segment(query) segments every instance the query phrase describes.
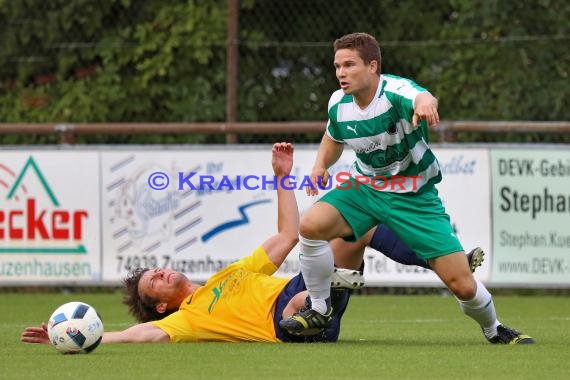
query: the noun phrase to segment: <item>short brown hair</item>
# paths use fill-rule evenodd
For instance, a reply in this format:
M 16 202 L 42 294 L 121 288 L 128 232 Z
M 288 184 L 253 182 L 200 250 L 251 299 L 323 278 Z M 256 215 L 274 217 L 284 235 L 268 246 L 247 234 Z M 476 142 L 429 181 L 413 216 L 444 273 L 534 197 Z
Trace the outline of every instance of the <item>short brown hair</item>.
M 138 321 L 142 323 L 161 319 L 175 311 L 160 313 L 156 310 L 156 306 L 159 302 L 159 300 L 146 296 L 142 296 L 139 294 L 138 287 L 142 275 L 150 269 L 148 268 L 137 268 L 128 273 L 127 277 L 123 280 L 125 295 L 122 302 L 129 307 L 129 313 L 135 317 Z
M 380 75 L 381 69 L 381 52 L 378 41 L 372 36 L 366 33 L 353 33 L 341 37 L 334 42 L 334 53 L 341 49 L 349 49 L 357 51 L 365 64 L 368 64 L 375 59 L 378 63 L 377 74 Z

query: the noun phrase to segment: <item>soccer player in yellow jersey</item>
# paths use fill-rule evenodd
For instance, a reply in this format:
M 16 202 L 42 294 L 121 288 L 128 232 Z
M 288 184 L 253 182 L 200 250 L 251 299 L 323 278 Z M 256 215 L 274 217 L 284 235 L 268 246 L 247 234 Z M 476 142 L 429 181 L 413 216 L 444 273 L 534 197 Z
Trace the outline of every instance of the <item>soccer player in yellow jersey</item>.
M 127 292 L 125 303 L 129 305 L 131 312 L 141 323 L 117 332 L 104 332 L 102 343 L 152 342 L 258 341 L 262 342 L 299 341 L 337 341 L 339 333 L 340 320 L 348 302 L 349 294 L 348 289 L 337 290 L 334 322 L 324 331 L 309 331 L 310 336 L 301 337 L 289 335 L 278 327 L 278 322 L 305 307 L 307 294 L 301 274 L 289 279 L 272 276 L 298 241 L 299 215 L 294 191 L 278 186 L 278 232 L 265 241 L 251 254 L 219 271 L 203 285 L 195 284 L 182 273 L 166 269 L 140 269 L 132 273 L 125 281 Z M 289 143 L 275 143 L 272 149 L 272 166 L 280 184 L 283 177 L 290 174 L 293 162 L 293 146 Z M 29 327 L 24 330 L 21 340 L 28 343 L 49 343 L 45 325 L 37 327 Z

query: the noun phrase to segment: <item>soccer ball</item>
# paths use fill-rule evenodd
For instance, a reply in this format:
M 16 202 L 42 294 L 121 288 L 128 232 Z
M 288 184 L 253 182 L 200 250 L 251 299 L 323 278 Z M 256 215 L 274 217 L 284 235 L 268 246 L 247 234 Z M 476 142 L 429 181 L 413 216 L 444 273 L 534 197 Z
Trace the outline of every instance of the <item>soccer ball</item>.
M 60 306 L 54 311 L 49 320 L 47 329 L 48 335 L 52 344 L 59 352 L 67 354 L 76 353 L 90 353 L 100 344 L 103 334 L 103 324 L 99 315 L 93 307 L 85 303 L 79 302 L 70 302 Z

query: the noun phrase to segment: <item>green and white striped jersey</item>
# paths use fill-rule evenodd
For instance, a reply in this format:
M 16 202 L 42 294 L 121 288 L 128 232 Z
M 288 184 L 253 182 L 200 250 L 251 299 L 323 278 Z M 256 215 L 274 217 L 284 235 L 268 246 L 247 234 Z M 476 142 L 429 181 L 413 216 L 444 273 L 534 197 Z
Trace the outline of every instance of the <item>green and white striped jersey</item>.
M 353 100 L 353 96 L 344 94 L 342 90 L 335 91 L 329 100 L 328 111 L 327 135 L 336 142 L 345 143 L 351 147 L 357 155 L 351 171 L 352 176 L 367 176 L 380 185 L 374 186 L 375 190 L 393 192 L 415 192 L 427 184 L 434 184 L 440 182 L 441 178 L 439 163 L 428 145 L 429 137 L 427 124 L 424 119 L 416 129 L 412 126 L 413 102 L 418 94 L 427 90 L 408 79 L 382 73 L 376 96 L 366 109 L 361 109 Z M 386 181 L 395 180 L 398 175 L 398 181 L 403 186 L 382 186 Z

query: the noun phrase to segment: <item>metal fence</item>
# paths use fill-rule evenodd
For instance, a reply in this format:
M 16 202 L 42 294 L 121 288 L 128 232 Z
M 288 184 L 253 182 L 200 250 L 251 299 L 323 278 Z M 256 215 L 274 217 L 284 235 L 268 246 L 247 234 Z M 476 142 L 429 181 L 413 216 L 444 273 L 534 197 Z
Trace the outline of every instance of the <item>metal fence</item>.
M 263 143 L 283 140 L 301 143 L 319 143 L 326 125 L 322 122 L 296 121 L 294 122 L 257 122 L 245 123 L 241 122 L 213 123 L 113 123 L 91 124 L 54 123 L 32 124 L 14 124 L 0 123 L 0 135 L 43 136 L 51 143 L 70 144 L 89 142 L 89 138 L 95 136 L 130 136 L 152 135 L 160 132 L 161 135 L 211 136 L 215 138 L 211 142 L 221 142 L 220 138 L 228 140 L 228 136 L 239 136 L 242 141 L 247 140 L 252 143 Z M 499 140 L 506 141 L 510 135 L 513 141 L 567 143 L 570 132 L 570 122 L 479 121 L 442 121 L 438 126 L 432 129 L 432 141 L 441 143 L 462 141 L 493 142 Z
M 474 47 L 483 46 L 497 57 L 522 57 L 532 61 L 536 50 L 557 65 L 560 46 L 568 41 L 567 26 L 541 25 L 539 16 L 532 24 L 537 34 L 529 36 L 522 6 L 498 2 L 484 3 L 477 12 L 466 16 L 457 12 L 462 6 L 466 13 L 473 12 L 474 6 L 445 0 L 425 1 L 313 0 L 218 0 L 207 2 L 199 0 L 155 2 L 148 0 L 134 2 L 114 0 L 30 1 L 23 2 L 0 2 L 0 18 L 3 8 L 15 12 L 0 35 L 18 34 L 19 42 L 26 48 L 13 55 L 7 42 L 0 46 L 0 57 L 6 64 L 5 77 L 0 77 L 0 95 L 9 94 L 14 84 L 10 77 L 29 75 L 26 86 L 12 97 L 16 100 L 0 102 L 0 107 L 22 107 L 23 111 L 0 128 L 4 133 L 18 137 L 2 138 L 1 143 L 127 143 L 134 142 L 261 143 L 284 137 L 307 143 L 318 143 L 324 126 L 328 97 L 337 85 L 332 64 L 332 42 L 341 35 L 356 31 L 366 31 L 380 38 L 383 54 L 383 70 L 414 78 L 431 88 L 438 85 L 447 57 L 465 53 Z M 438 141 L 526 141 L 567 142 L 568 122 L 531 115 L 530 120 L 548 120 L 552 122 L 482 122 L 477 120 L 502 120 L 502 96 L 498 97 L 496 110 L 472 110 L 470 103 L 453 115 L 446 104 L 456 100 L 452 94 L 442 101 L 442 127 L 433 134 Z M 125 76 L 157 66 L 156 71 L 141 91 L 131 83 L 110 80 L 109 89 L 121 94 L 118 101 L 132 104 L 128 111 L 118 115 L 112 112 L 113 105 L 99 106 L 97 98 L 104 95 L 90 90 L 89 83 L 105 68 L 105 55 L 135 54 L 138 49 L 142 51 L 135 61 L 117 73 Z M 493 28 L 492 22 L 507 11 L 512 11 L 512 35 L 502 35 L 504 26 Z M 56 23 L 61 34 L 39 36 L 33 32 L 40 23 Z M 156 62 L 162 47 L 171 43 L 179 44 L 167 56 L 171 63 Z M 465 67 L 465 76 L 471 75 L 487 57 L 471 57 L 478 60 Z M 454 23 L 473 24 L 469 35 L 459 34 Z M 108 34 L 93 25 L 102 25 L 112 32 L 128 32 L 130 39 Z M 167 82 L 170 70 L 178 72 L 177 87 Z M 60 108 L 61 113 L 38 114 L 49 107 Z M 563 101 L 553 96 L 551 110 L 558 109 Z M 190 56 L 196 59 L 187 65 L 198 65 L 195 71 L 184 66 Z M 168 137 L 145 140 L 144 135 L 160 134 Z M 70 78 L 76 81 L 67 88 L 60 78 Z M 548 81 L 552 87 L 563 87 L 564 83 Z M 555 73 L 568 70 L 557 66 L 550 70 Z M 135 141 L 123 134 L 140 136 Z M 188 29 L 183 34 L 176 31 L 178 27 Z M 445 30 L 444 35 L 433 32 L 439 28 Z M 164 14 L 160 4 L 172 11 Z M 562 3 L 555 1 L 549 7 L 558 7 Z M 169 40 L 169 35 L 179 36 L 179 40 Z M 79 66 L 70 66 L 70 61 L 79 62 Z M 537 107 L 528 107 L 530 115 Z M 198 81 L 194 75 L 205 74 Z M 466 85 L 476 85 L 476 78 Z M 427 23 L 437 25 L 429 30 Z M 77 116 L 85 108 L 85 116 Z M 142 27 L 151 25 L 150 32 Z M 83 93 L 76 89 L 85 86 Z

